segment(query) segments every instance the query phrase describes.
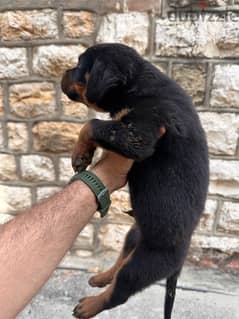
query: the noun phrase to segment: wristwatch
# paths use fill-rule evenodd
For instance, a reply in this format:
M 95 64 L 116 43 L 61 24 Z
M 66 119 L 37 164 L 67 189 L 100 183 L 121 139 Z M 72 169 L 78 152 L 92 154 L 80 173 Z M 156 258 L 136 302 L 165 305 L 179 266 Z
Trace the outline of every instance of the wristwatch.
M 71 178 L 70 183 L 75 182 L 73 181 L 79 180 L 83 181 L 92 191 L 95 195 L 98 203 L 98 208 L 97 210 L 99 211 L 102 218 L 106 215 L 109 209 L 111 203 L 109 191 L 101 181 L 95 174 L 90 171 L 83 170 L 85 171 L 78 172 Z

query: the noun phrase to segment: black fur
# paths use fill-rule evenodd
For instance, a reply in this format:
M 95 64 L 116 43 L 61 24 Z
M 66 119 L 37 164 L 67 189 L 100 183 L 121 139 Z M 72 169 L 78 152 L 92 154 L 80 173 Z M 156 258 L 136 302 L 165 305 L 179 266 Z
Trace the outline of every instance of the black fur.
M 165 306 L 165 319 L 170 319 L 178 275 L 183 265 L 189 246 L 192 234 L 198 222 L 205 203 L 208 185 L 208 151 L 205 135 L 190 97 L 185 92 L 176 82 L 166 76 L 150 63 L 142 58 L 132 49 L 126 46 L 118 44 L 105 44 L 92 47 L 80 56 L 78 66 L 75 70 L 75 77 L 81 82 L 85 71 L 90 74 L 86 95 L 89 102 L 93 103 L 113 116 L 121 110 L 127 107 L 130 112 L 119 120 L 104 121 L 95 119 L 91 120 L 94 140 L 103 147 L 136 160 L 128 175 L 129 186 L 133 212 L 137 227 L 127 237 L 125 247 L 132 246 L 135 250 L 131 259 L 120 271 L 117 277 L 116 285 L 111 299 L 105 308 L 111 308 L 125 302 L 130 296 L 155 282 L 164 278 L 168 278 Z M 166 127 L 166 133 L 159 139 L 159 127 Z

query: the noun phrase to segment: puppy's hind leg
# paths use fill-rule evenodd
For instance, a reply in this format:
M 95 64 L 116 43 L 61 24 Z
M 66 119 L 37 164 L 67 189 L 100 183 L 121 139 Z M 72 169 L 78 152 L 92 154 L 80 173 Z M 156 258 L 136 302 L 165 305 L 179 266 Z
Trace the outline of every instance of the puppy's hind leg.
M 164 319 L 171 319 L 171 316 L 174 302 L 176 291 L 177 282 L 180 271 L 178 271 L 168 278 L 167 277 L 166 286 L 165 302 L 164 307 Z
M 134 224 L 129 231 L 126 236 L 124 245 L 122 250 L 116 262 L 111 268 L 106 271 L 93 276 L 89 279 L 89 284 L 94 287 L 103 287 L 111 283 L 114 277 L 114 276 L 118 271 L 122 265 L 124 261 L 128 256 L 135 248 L 140 238 L 140 231 L 136 224 Z

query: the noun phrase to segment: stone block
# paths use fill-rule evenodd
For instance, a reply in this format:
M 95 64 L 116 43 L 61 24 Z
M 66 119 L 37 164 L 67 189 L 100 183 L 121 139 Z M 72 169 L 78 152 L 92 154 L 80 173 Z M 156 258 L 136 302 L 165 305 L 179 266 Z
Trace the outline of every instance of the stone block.
M 81 248 L 82 249 L 86 249 L 92 247 L 93 243 L 94 231 L 93 225 L 87 225 L 81 232 L 77 238 L 73 245 L 73 250 Z
M 210 104 L 214 107 L 230 107 L 239 108 L 239 89 L 238 91 L 239 83 L 239 65 L 227 64 L 217 65 L 216 64 L 215 68 L 212 86 L 211 97 Z
M 210 179 L 214 181 L 229 181 L 239 183 L 239 161 L 231 160 L 227 160 L 211 159 L 210 162 Z
M 239 199 L 239 183 L 235 182 L 223 181 L 211 181 L 209 185 L 209 194 L 213 195 L 217 195 L 229 198 L 238 199 Z
M 208 199 L 206 202 L 205 208 L 200 220 L 197 230 L 204 232 L 210 232 L 213 230 L 213 226 L 216 215 L 218 204 L 216 200 Z
M 28 135 L 27 128 L 26 124 L 22 123 L 9 122 L 8 124 L 7 122 L 8 134 L 8 148 L 11 150 L 19 152 L 26 152 L 28 149 Z
M 86 36 L 90 36 L 93 34 L 95 26 L 95 16 L 92 12 L 82 11 L 78 12 L 72 11 L 68 11 L 70 12 L 64 12 L 63 20 L 64 30 L 64 36 L 66 37 L 73 38 L 77 38 Z
M 80 130 L 82 126 L 81 124 L 65 122 L 40 122 L 33 127 L 34 149 L 39 151 L 62 152 L 72 152 L 74 144 L 76 143 Z
M 209 149 L 210 153 L 214 155 L 234 155 L 236 151 L 237 145 L 237 141 L 239 137 L 239 116 L 235 114 L 227 113 L 205 112 L 200 112 L 200 117 L 203 127 L 206 131 Z
M 54 87 L 52 83 L 42 82 L 44 83 L 31 83 L 17 84 L 10 86 L 9 101 L 11 113 L 16 116 L 22 118 L 32 118 L 40 116 L 48 116 L 52 115 L 55 111 L 56 105 L 55 98 L 55 94 Z
M 1 117 L 4 113 L 3 97 L 3 93 L 2 86 L 0 86 L 0 115 Z
M 4 142 L 3 131 L 1 123 L 0 124 L 0 150 L 3 150 L 4 148 Z
M 68 183 L 71 178 L 74 174 L 74 170 L 73 170 L 71 162 L 71 158 L 67 157 L 63 157 L 65 158 L 60 158 L 59 163 L 59 177 L 60 181 Z
M 40 201 L 45 199 L 60 191 L 62 189 L 59 187 L 38 187 L 36 193 L 37 197 L 37 201 Z
M 181 85 L 184 90 L 192 97 L 195 104 L 198 105 L 202 104 L 204 101 L 205 94 L 206 88 L 206 82 L 207 68 L 205 64 L 198 63 L 196 64 L 187 63 L 185 64 L 175 64 L 173 65 L 172 74 L 173 77 L 176 82 Z
M 156 49 L 156 55 L 165 56 L 203 57 L 212 58 L 239 57 L 238 30 L 238 16 L 231 14 L 230 19 L 220 19 L 218 15 L 214 13 L 213 18 L 213 22 L 211 14 L 203 14 L 202 18 L 198 18 L 196 12 L 192 17 L 192 14 L 188 12 L 174 11 L 165 18 L 160 18 L 156 20 L 156 33 L 155 37 Z
M 224 233 L 228 233 L 232 234 L 239 235 L 239 203 L 225 202 L 224 202 L 222 207 L 221 210 L 220 218 L 218 226 L 218 230 Z
M 7 79 L 18 79 L 28 75 L 27 63 L 26 50 L 25 48 L 0 48 L 0 79 L 4 80 Z
M 148 46 L 148 37 L 149 19 L 148 14 L 136 12 L 131 13 L 117 14 L 109 14 L 104 17 L 98 33 L 97 42 L 101 43 L 104 42 L 117 42 L 125 44 L 133 47 L 141 54 L 145 54 L 146 50 Z
M 0 180 L 7 181 L 15 181 L 17 178 L 17 171 L 15 158 L 13 155 L 5 154 L 0 154 Z
M 60 77 L 68 69 L 77 65 L 79 55 L 86 49 L 81 45 L 49 45 L 47 46 L 42 46 L 35 48 L 33 56 L 33 71 L 37 74 L 46 77 Z
M 22 178 L 27 181 L 33 182 L 44 181 L 54 181 L 55 177 L 54 165 L 51 159 L 45 156 L 33 155 L 23 155 L 20 160 L 21 166 Z
M 128 223 L 132 224 L 134 219 L 127 214 L 125 212 L 130 210 L 132 209 L 131 207 L 129 193 L 125 191 L 121 190 L 118 190 L 111 195 L 111 203 L 110 210 L 108 215 L 108 219 L 113 222 L 116 223 Z
M 14 212 L 18 212 L 23 209 L 29 207 L 31 204 L 31 195 L 30 188 L 24 187 L 9 186 L 5 185 L 0 185 L 0 213 Z
M 82 120 L 86 120 L 88 115 L 88 109 L 83 103 L 75 102 L 71 100 L 64 94 L 63 93 L 61 97 L 61 101 L 63 108 L 63 112 L 65 116 L 70 117 L 77 118 Z
M 221 196 L 239 199 L 239 161 L 229 160 L 218 160 L 214 159 L 210 161 L 210 177 L 209 194 L 217 195 L 221 195 Z
M 5 41 L 29 40 L 42 39 L 53 39 L 57 38 L 58 34 L 57 23 L 57 12 L 53 10 L 28 10 L 24 11 L 7 11 L 2 14 L 0 18 L 0 37 Z
M 108 224 L 101 226 L 101 228 L 99 233 L 99 237 L 100 243 L 102 248 L 108 250 L 119 251 L 123 248 L 124 239 L 130 227 L 129 225 L 124 225 Z
M 235 253 L 239 253 L 239 243 L 238 238 L 235 238 L 223 236 L 212 236 L 198 235 L 194 235 L 193 237 L 191 246 L 196 248 L 216 250 L 224 253 L 228 255 L 231 255 Z

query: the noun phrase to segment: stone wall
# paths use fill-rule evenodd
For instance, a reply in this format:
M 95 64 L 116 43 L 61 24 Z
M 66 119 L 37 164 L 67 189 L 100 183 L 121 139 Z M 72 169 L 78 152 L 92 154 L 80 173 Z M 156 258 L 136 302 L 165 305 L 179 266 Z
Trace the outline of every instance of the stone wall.
M 237 13 L 239 2 L 231 0 L 200 2 L 185 0 L 173 0 L 161 2 L 157 0 L 107 0 L 70 0 L 66 1 L 42 0 L 34 1 L 16 0 L 1 0 L 0 5 L 0 178 L 0 221 L 4 222 L 25 208 L 57 191 L 65 185 L 73 173 L 70 164 L 70 152 L 83 123 L 87 120 L 89 115 L 85 106 L 71 102 L 60 91 L 60 79 L 63 71 L 76 63 L 78 55 L 93 43 L 108 42 L 121 42 L 134 47 L 144 56 L 183 86 L 193 98 L 208 137 L 211 159 L 210 163 L 211 175 L 208 199 L 204 214 L 193 238 L 189 260 L 204 265 L 218 265 L 230 268 L 238 267 L 239 243 L 239 145 L 239 19 Z M 83 231 L 65 259 L 64 264 L 89 268 L 93 265 L 101 265 L 100 258 L 110 257 L 120 249 L 125 234 L 133 221 L 121 211 L 129 209 L 128 192 L 124 189 L 112 195 L 112 206 L 109 214 L 103 221 L 97 215 Z

